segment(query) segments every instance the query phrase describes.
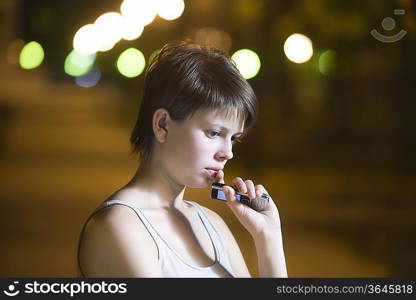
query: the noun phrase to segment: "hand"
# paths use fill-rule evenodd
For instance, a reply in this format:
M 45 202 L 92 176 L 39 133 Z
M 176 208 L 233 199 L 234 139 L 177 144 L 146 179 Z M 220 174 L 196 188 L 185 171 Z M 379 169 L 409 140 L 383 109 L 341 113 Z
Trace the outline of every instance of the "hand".
M 281 231 L 281 226 L 279 212 L 271 196 L 269 194 L 269 205 L 267 209 L 263 211 L 257 211 L 246 205 L 240 203 L 236 198 L 234 189 L 228 186 L 224 186 L 223 190 L 226 196 L 227 201 L 226 202 L 236 217 L 255 239 L 260 234 L 265 234 L 269 232 L 274 232 Z M 264 193 L 268 194 L 267 190 L 261 184 L 255 185 L 252 180 L 244 180 L 239 177 L 237 177 L 232 180 L 233 185 L 237 188 L 238 192 L 247 194 L 250 199 L 253 199 L 260 196 Z M 221 169 L 216 176 L 216 182 L 224 183 L 224 173 Z

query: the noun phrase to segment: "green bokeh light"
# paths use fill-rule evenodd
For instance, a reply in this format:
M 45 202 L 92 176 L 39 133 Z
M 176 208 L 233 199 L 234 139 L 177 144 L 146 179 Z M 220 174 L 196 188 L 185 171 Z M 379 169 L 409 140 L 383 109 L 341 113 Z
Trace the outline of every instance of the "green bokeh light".
M 20 66 L 24 69 L 33 69 L 39 66 L 42 62 L 44 58 L 44 51 L 42 47 L 39 43 L 35 41 L 31 41 L 24 46 L 20 52 L 19 61 Z
M 123 51 L 118 58 L 116 64 L 118 71 L 124 76 L 131 78 L 135 77 L 141 74 L 145 67 L 146 62 L 145 58 L 143 54 L 140 50 L 134 48 L 130 48 Z
M 336 65 L 336 52 L 332 50 L 325 50 L 319 57 L 318 67 L 320 72 L 325 75 L 326 75 L 330 73 L 335 69 Z
M 231 57 L 231 58 L 236 64 L 238 69 L 242 75 L 245 79 L 249 79 L 255 77 L 259 71 L 260 69 L 261 64 L 260 60 L 258 56 L 254 51 L 247 49 L 243 49 L 236 51 Z
M 71 76 L 81 76 L 88 73 L 91 69 L 94 63 L 96 56 L 95 54 L 84 54 L 80 53 L 75 50 L 72 50 L 65 60 L 64 67 L 65 73 L 66 73 Z

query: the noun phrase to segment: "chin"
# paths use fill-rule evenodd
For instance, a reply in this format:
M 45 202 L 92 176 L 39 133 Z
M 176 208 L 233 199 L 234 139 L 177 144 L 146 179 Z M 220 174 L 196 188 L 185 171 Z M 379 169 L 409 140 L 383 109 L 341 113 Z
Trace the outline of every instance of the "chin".
M 189 184 L 185 185 L 191 188 L 206 188 L 211 186 L 213 182 L 213 180 L 209 178 L 205 177 L 202 177 L 201 180 L 193 180 L 193 182 Z

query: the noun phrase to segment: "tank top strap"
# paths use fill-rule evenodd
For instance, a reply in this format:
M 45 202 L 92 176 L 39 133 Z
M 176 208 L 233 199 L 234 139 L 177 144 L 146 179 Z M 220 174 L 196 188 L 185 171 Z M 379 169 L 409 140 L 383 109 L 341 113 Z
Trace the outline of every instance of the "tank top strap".
M 155 242 L 156 245 L 158 250 L 158 258 L 162 257 L 161 256 L 161 252 L 164 249 L 163 244 L 164 246 L 163 241 L 164 242 L 150 222 L 145 216 L 144 214 L 138 206 L 133 202 L 126 200 L 120 201 L 122 200 L 107 200 L 103 202 L 99 208 L 106 207 L 116 204 L 119 204 L 127 206 L 134 210 L 137 215 L 142 222 L 149 233 Z
M 215 248 L 217 255 L 218 255 L 217 260 L 225 269 L 231 276 L 236 277 L 232 270 L 223 242 L 223 240 L 203 209 L 199 204 L 193 201 L 184 200 L 188 203 L 197 208 L 200 217 L 202 221 L 207 229 Z

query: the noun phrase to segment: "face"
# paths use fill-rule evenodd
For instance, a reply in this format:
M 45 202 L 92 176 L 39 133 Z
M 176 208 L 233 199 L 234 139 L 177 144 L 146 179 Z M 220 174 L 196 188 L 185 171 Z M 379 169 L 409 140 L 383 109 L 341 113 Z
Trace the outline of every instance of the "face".
M 228 160 L 232 159 L 233 155 L 233 145 L 238 142 L 243 133 L 244 124 L 238 117 L 236 112 L 229 112 L 228 115 L 224 112 L 208 110 L 199 110 L 190 118 L 182 122 L 178 122 L 170 121 L 168 133 L 166 141 L 160 145 L 161 153 L 161 158 L 171 177 L 175 179 L 178 183 L 193 188 L 204 188 L 211 185 L 218 169 L 223 169 Z

